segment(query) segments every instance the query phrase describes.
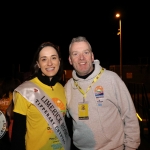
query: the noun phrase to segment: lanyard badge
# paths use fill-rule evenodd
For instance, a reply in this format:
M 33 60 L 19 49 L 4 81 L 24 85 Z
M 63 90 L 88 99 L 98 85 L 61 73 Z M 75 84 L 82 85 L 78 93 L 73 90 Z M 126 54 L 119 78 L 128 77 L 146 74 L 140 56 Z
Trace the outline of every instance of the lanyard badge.
M 89 119 L 88 108 L 88 103 L 86 102 L 82 102 L 78 104 L 78 116 L 79 120 L 88 120 Z
M 85 102 L 86 93 L 91 89 L 92 84 L 94 84 L 99 78 L 104 70 L 104 68 L 102 68 L 102 69 L 98 75 L 96 76 L 92 82 L 88 87 L 85 93 L 82 89 L 74 79 L 74 83 L 75 85 L 83 96 L 83 102 L 78 103 L 78 114 L 79 120 L 88 120 L 89 118 L 89 109 L 88 111 L 89 107 L 88 102 Z

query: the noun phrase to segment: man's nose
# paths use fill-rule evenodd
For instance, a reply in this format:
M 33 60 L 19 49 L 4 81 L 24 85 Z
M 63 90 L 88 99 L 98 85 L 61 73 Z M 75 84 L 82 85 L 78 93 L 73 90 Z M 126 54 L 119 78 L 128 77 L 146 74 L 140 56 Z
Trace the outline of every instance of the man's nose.
M 84 56 L 82 52 L 79 57 L 81 58 L 79 59 L 84 59 Z

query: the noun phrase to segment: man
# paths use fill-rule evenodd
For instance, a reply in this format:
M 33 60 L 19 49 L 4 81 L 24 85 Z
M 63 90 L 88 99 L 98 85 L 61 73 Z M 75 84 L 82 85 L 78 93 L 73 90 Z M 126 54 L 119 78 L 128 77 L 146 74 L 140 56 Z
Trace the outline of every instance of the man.
M 71 65 L 73 65 L 74 69 L 72 73 L 72 78 L 66 83 L 65 87 L 67 100 L 67 104 L 69 113 L 72 118 L 73 122 L 73 142 L 76 147 L 81 150 L 135 150 L 139 147 L 140 143 L 140 134 L 139 123 L 136 114 L 135 108 L 129 92 L 126 86 L 119 76 L 114 72 L 105 69 L 100 66 L 99 60 L 94 60 L 94 55 L 91 48 L 90 44 L 85 37 L 76 37 L 78 38 L 73 38 L 69 47 L 69 61 Z

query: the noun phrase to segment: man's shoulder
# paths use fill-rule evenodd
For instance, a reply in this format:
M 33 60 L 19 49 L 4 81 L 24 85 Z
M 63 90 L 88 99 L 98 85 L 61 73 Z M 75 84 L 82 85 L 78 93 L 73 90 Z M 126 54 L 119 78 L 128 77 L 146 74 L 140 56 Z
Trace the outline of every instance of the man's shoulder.
M 119 75 L 115 72 L 114 71 L 105 69 L 105 73 L 108 75 L 114 76 L 118 76 Z
M 72 78 L 68 79 L 69 80 L 65 83 L 64 87 L 66 88 L 66 87 L 71 85 L 73 81 L 73 78 Z

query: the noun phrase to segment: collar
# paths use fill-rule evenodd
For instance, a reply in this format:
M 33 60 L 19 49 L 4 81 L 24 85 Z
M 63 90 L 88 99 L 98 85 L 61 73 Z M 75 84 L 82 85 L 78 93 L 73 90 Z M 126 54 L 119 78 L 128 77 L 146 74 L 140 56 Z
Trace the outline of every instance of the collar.
M 93 63 L 93 70 L 88 74 L 84 76 L 81 76 L 76 73 L 77 77 L 84 79 L 85 79 L 90 75 L 92 74 L 95 69 L 95 65 Z
M 45 84 L 49 86 L 53 86 L 58 82 L 58 78 L 59 77 L 55 76 L 50 80 L 51 79 L 47 76 L 43 76 L 42 73 L 41 69 L 39 69 L 38 74 L 37 76 L 40 81 Z

